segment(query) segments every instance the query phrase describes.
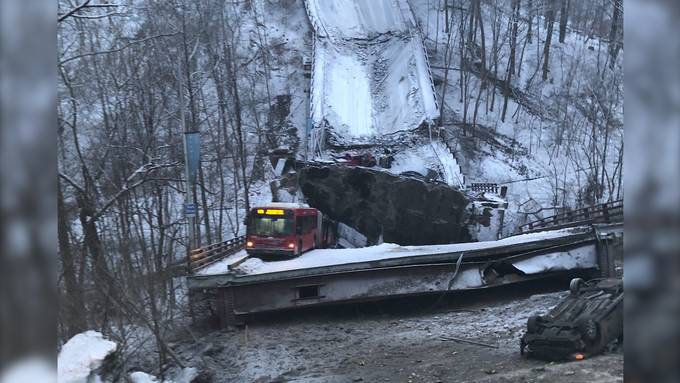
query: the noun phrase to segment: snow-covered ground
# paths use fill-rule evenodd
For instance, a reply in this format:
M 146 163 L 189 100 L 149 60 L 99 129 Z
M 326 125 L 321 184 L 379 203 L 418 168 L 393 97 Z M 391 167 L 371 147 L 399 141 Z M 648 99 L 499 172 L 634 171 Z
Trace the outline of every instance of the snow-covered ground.
M 249 274 L 262 274 L 275 272 L 362 262 L 426 255 L 461 252 L 501 247 L 516 244 L 558 238 L 575 234 L 573 229 L 561 229 L 563 230 L 548 231 L 515 236 L 496 241 L 477 242 L 443 245 L 413 246 L 403 246 L 387 243 L 364 248 L 348 249 L 318 249 L 307 252 L 294 259 L 271 262 L 265 262 L 258 258 L 250 258 L 236 268 L 234 272 Z M 229 271 L 228 266 L 237 258 L 236 254 L 198 272 L 202 275 L 209 275 L 222 274 Z
M 176 350 L 180 356 L 212 373 L 212 382 L 288 382 L 323 383 L 380 382 L 601 382 L 621 382 L 624 356 L 620 350 L 579 362 L 550 364 L 519 357 L 519 340 L 525 330 L 528 316 L 545 313 L 566 296 L 568 292 L 548 293 L 542 291 L 528 292 L 526 287 L 520 296 L 504 288 L 468 296 L 451 297 L 449 305 L 434 311 L 432 301 L 399 301 L 392 305 L 372 303 L 366 306 L 310 312 L 297 311 L 275 316 L 269 314 L 249 323 L 246 329 L 227 331 L 212 331 L 191 337 Z M 496 349 L 449 341 L 443 341 L 441 337 L 455 337 L 496 345 Z
M 340 140 L 353 141 L 416 128 L 424 121 L 431 121 L 439 115 L 436 100 L 428 70 L 427 59 L 407 3 L 403 1 L 380 0 L 376 1 L 338 0 L 327 1 L 307 0 L 306 4 L 316 33 L 311 102 L 311 117 L 316 128 L 326 122 Z
M 453 155 L 443 143 L 439 141 L 431 141 L 409 150 L 405 150 L 397 153 L 394 157 L 394 161 L 388 172 L 399 175 L 410 170 L 424 176 L 428 176 L 429 170 L 435 170 L 440 174 L 446 184 L 463 189 L 465 183 L 465 179 L 460 167 Z

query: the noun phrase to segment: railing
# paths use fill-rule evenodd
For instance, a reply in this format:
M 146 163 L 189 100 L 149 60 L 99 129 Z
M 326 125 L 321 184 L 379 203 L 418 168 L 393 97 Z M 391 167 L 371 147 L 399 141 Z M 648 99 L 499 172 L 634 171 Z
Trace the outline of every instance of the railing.
M 409 0 L 406 0 L 405 4 L 407 9 L 405 11 L 401 2 L 397 3 L 400 10 L 405 21 L 410 20 L 412 25 L 409 29 L 409 33 L 413 41 L 418 44 L 423 52 L 423 55 L 425 62 L 431 88 L 434 99 L 435 107 L 439 110 L 436 91 L 429 61 L 429 55 L 426 48 L 424 36 L 421 29 Z M 404 12 L 409 12 L 410 16 L 406 16 Z M 415 31 L 416 36 L 414 36 L 413 28 Z
M 498 184 L 494 183 L 471 183 L 469 187 L 470 190 L 474 192 L 488 192 L 498 194 L 499 187 Z
M 623 200 L 618 200 L 562 213 L 547 217 L 521 225 L 517 230 L 517 234 L 522 234 L 552 229 L 556 229 L 590 224 L 595 223 L 606 223 L 619 222 L 623 221 Z
M 198 270 L 221 260 L 228 256 L 233 254 L 242 249 L 245 243 L 245 236 L 240 236 L 223 242 L 210 245 L 196 249 L 191 252 L 189 264 L 190 264 L 190 272 L 193 273 Z
M 316 19 L 311 14 L 309 0 L 303 0 L 303 6 L 312 30 L 312 51 L 311 64 L 308 101 L 309 109 L 306 123 L 305 132 L 307 140 L 305 151 L 307 153 L 311 152 L 313 157 L 321 156 L 322 148 L 322 141 L 324 138 L 321 124 L 318 126 L 314 126 L 314 85 L 315 79 L 314 72 L 316 64 L 316 46 L 318 35 L 320 28 L 324 28 L 323 30 L 326 36 L 330 38 L 324 26 L 318 24 Z M 308 154 L 305 154 L 305 160 L 307 160 Z

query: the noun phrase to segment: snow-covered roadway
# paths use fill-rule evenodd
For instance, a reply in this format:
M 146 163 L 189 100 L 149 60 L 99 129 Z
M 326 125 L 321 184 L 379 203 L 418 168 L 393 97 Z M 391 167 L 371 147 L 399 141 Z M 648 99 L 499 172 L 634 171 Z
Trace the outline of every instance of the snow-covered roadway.
M 306 0 L 305 5 L 315 33 L 311 99 L 311 117 L 315 128 L 326 124 L 339 140 L 355 142 L 399 131 L 415 129 L 424 122 L 431 122 L 438 117 L 438 108 L 429 70 L 426 54 L 412 13 L 406 0 Z

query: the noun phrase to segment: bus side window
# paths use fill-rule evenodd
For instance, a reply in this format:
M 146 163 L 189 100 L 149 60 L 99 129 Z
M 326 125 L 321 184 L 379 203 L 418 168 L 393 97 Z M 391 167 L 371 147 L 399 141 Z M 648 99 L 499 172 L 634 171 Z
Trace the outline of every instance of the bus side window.
M 304 221 L 304 217 L 297 217 L 296 220 L 296 234 L 302 234 L 304 231 L 304 227 L 303 225 Z
M 309 226 L 310 224 L 310 232 L 314 230 L 316 227 L 317 223 L 317 219 L 316 215 L 313 215 L 309 217 L 310 221 Z
M 305 233 L 311 233 L 313 230 L 315 226 L 315 216 L 311 216 L 311 215 L 306 217 L 307 219 L 307 227 L 305 231 Z

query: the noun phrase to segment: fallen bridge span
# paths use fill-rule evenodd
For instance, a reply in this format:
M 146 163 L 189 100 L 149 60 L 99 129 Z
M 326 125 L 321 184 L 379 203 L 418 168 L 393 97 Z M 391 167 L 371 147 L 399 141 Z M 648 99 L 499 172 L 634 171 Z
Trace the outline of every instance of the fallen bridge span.
M 215 264 L 187 277 L 192 297 L 201 304 L 208 305 L 219 317 L 224 326 L 240 323 L 250 314 L 312 306 L 367 301 L 407 296 L 440 293 L 450 291 L 487 288 L 536 279 L 560 276 L 582 276 L 611 275 L 613 271 L 612 257 L 620 247 L 623 230 L 621 224 L 587 226 L 515 236 L 496 241 L 426 246 L 402 246 L 387 244 L 360 249 L 322 249 L 310 251 L 295 259 L 272 262 L 251 258 L 233 268 L 226 259 L 224 264 Z

